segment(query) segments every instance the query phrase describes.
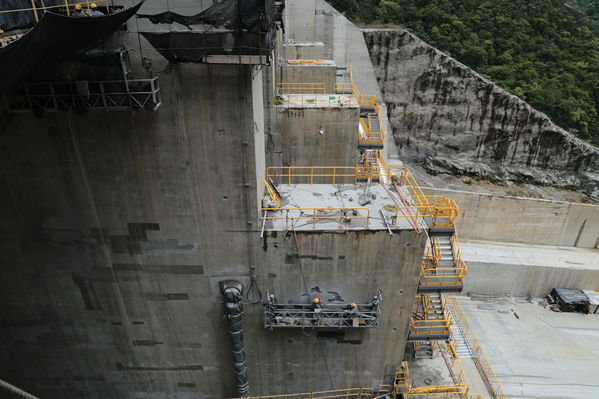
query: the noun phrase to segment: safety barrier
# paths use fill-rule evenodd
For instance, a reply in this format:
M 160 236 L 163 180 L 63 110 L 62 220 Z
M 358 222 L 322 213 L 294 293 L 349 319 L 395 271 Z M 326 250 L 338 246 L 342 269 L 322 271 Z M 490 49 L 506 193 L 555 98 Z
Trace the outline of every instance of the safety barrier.
M 276 83 L 276 93 L 281 95 L 294 94 L 327 94 L 327 89 L 325 83 Z
M 427 337 L 435 335 L 442 335 L 449 334 L 452 322 L 450 318 L 441 319 L 437 320 L 415 320 L 413 317 L 410 321 L 410 336 L 416 336 L 414 337 L 422 336 Z
M 450 308 L 453 315 L 460 326 L 464 336 L 470 346 L 474 361 L 483 379 L 489 390 L 489 392 L 494 399 L 508 399 L 508 397 L 504 392 L 503 388 L 486 355 L 459 301 L 456 297 L 451 295 L 446 297 Z
M 354 96 L 332 94 L 314 93 L 316 94 L 304 93 L 292 93 L 288 94 L 279 94 L 274 96 L 274 104 L 284 106 L 291 108 L 318 108 L 337 107 L 344 108 L 357 107 L 358 105 Z
M 325 391 L 312 392 L 306 393 L 290 394 L 259 396 L 251 397 L 246 399 L 343 399 L 347 398 L 364 399 L 370 399 L 375 395 L 382 392 L 371 388 L 350 388 L 346 389 L 342 389 Z
M 311 220 L 313 229 L 316 229 L 316 223 L 320 221 L 333 220 L 338 220 L 339 226 L 339 230 L 343 230 L 344 226 L 353 220 L 365 220 L 364 228 L 367 230 L 371 216 L 369 208 L 355 207 L 349 208 L 263 208 L 259 211 L 263 223 L 269 220 L 284 220 L 284 226 L 285 230 L 290 230 L 289 222 L 297 220 Z M 269 214 L 269 212 L 277 212 L 277 214 Z
M 420 286 L 433 286 L 437 287 L 444 286 L 452 286 L 461 285 L 468 271 L 467 265 L 461 258 L 461 253 L 459 249 L 459 244 L 457 240 L 457 233 L 454 232 L 451 242 L 453 246 L 453 255 L 454 267 L 440 267 L 441 252 L 439 239 L 435 237 L 431 240 L 433 245 L 427 244 L 421 267 Z
M 378 103 L 375 103 L 374 108 L 374 113 L 376 113 L 376 122 L 378 125 L 378 130 L 373 128 L 375 123 L 374 118 L 369 113 L 364 117 L 360 117 L 360 125 L 362 129 L 358 129 L 358 140 L 359 144 L 364 146 L 371 145 L 383 145 L 384 143 L 385 134 L 381 115 L 380 106 Z
M 108 11 L 110 9 L 108 0 L 97 0 L 93 1 L 85 0 L 76 1 L 70 0 L 65 0 L 62 4 L 46 6 L 47 5 L 37 5 L 35 0 L 31 0 L 31 7 L 29 8 L 12 9 L 6 10 L 1 10 L 0 14 L 20 12 L 33 12 L 35 20 L 38 23 L 42 13 L 48 11 L 56 12 L 56 11 L 64 13 L 66 15 L 70 15 L 76 4 L 82 5 L 81 6 L 90 13 L 92 3 L 94 3 Z
M 385 183 L 399 184 L 406 187 L 410 194 L 414 193 L 417 198 L 411 197 L 404 201 L 411 201 L 416 205 L 397 205 L 389 206 L 386 210 L 392 213 L 389 222 L 389 228 L 397 228 L 401 219 L 408 218 L 417 225 L 416 218 L 424 218 L 430 227 L 452 227 L 459 210 L 456 203 L 452 200 L 447 198 L 434 196 L 426 197 L 417 185 L 409 169 L 402 167 L 390 167 L 388 165 L 384 167 L 360 168 L 356 166 L 340 167 L 319 166 L 305 167 L 268 167 L 266 173 L 266 186 L 271 198 L 280 207 L 280 200 L 269 182 L 284 184 L 355 184 L 367 178 Z M 345 215 L 341 214 L 334 216 L 318 216 L 319 214 L 326 215 L 332 208 L 288 208 L 284 216 L 268 216 L 266 213 L 285 209 L 279 208 L 262 208 L 259 216 L 265 220 L 282 219 L 307 219 L 313 217 L 335 219 L 365 218 L 364 214 L 357 216 L 349 214 Z M 367 208 L 338 208 L 347 211 L 358 210 Z M 312 211 L 311 217 L 305 214 L 306 210 Z M 297 215 L 292 214 L 291 210 L 296 211 Z

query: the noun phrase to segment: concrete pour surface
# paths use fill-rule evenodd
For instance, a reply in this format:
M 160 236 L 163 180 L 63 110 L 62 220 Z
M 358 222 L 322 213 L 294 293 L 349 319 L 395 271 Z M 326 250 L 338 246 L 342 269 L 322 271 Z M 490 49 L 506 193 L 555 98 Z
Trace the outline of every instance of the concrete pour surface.
M 462 306 L 507 395 L 511 398 L 533 399 L 586 399 L 599 398 L 599 315 L 586 315 L 578 313 L 558 313 L 539 305 L 544 300 L 535 298 L 531 304 L 523 300 L 510 298 L 497 301 L 498 303 L 471 300 L 466 297 L 459 297 Z

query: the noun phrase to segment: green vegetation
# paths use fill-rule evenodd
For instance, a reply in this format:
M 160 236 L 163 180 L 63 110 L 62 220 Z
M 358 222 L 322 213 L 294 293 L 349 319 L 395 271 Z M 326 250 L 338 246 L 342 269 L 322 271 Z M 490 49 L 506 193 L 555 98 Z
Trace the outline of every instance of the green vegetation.
M 493 1 L 477 0 L 329 0 L 336 8 L 358 24 L 393 24 L 406 28 L 424 40 L 479 72 L 506 90 L 524 99 L 534 107 L 548 114 L 554 122 L 591 143 L 599 146 L 599 115 L 597 110 L 599 103 L 599 0 L 497 0 Z

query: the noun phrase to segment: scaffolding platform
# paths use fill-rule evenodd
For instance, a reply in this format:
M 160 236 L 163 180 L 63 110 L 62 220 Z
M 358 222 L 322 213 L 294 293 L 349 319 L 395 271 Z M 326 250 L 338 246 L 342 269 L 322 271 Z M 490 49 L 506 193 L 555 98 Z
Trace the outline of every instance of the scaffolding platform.
M 161 104 L 161 96 L 158 77 L 150 79 L 138 79 L 106 81 L 90 81 L 35 83 L 26 83 L 5 96 L 9 112 L 14 113 L 50 111 L 80 111 L 95 110 L 108 111 L 137 109 L 142 110 L 157 110 Z
M 264 304 L 265 308 L 265 319 L 264 326 L 269 329 L 280 328 L 301 328 L 305 327 L 314 328 L 377 328 L 381 311 L 379 302 L 374 301 L 368 304 L 356 304 L 357 308 L 353 312 L 350 304 L 326 304 L 316 307 L 312 304 L 299 304 L 297 303 L 285 304 L 267 302 Z

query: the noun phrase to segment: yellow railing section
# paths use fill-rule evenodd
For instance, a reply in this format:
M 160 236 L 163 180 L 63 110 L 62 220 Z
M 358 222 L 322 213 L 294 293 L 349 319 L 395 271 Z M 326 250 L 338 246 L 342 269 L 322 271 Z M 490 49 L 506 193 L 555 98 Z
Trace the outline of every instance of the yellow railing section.
M 48 11 L 62 11 L 66 15 L 70 15 L 75 5 L 79 4 L 80 5 L 89 12 L 91 9 L 91 4 L 94 3 L 104 8 L 109 9 L 109 4 L 108 0 L 91 0 L 93 1 L 85 0 L 76 1 L 70 0 L 64 0 L 62 4 L 54 5 L 38 5 L 35 0 L 31 0 L 31 7 L 29 8 L 12 9 L 6 10 L 1 10 L 0 14 L 20 12 L 33 12 L 35 20 L 38 23 L 42 13 Z
M 369 388 L 349 388 L 343 389 L 325 391 L 291 394 L 272 395 L 251 397 L 246 399 L 346 399 L 344 398 L 370 399 L 380 391 Z
M 327 94 L 327 88 L 325 83 L 276 83 L 277 94 Z
M 287 60 L 288 64 L 295 65 L 321 65 L 326 63 L 322 60 Z
M 484 351 L 459 301 L 454 295 L 447 296 L 448 303 L 451 308 L 453 314 L 459 323 L 465 338 L 472 349 L 473 359 L 481 375 L 491 394 L 494 399 L 508 399 L 508 397 L 504 392 L 503 388 Z
M 285 230 L 289 230 L 291 226 L 288 223 L 299 220 L 310 220 L 313 228 L 316 229 L 316 222 L 324 220 L 334 220 L 339 222 L 339 230 L 343 230 L 345 224 L 352 220 L 365 220 L 364 229 L 368 228 L 371 215 L 369 208 L 357 207 L 349 208 L 263 208 L 260 210 L 263 223 L 267 220 L 284 220 L 284 226 Z M 275 211 L 283 213 L 274 215 L 267 213 Z
M 377 135 L 372 127 L 374 123 L 370 114 L 365 117 L 360 118 L 360 125 L 362 126 L 363 134 L 359 129 L 358 139 L 359 143 L 365 145 L 380 145 L 384 143 L 385 134 L 383 126 L 383 120 L 381 115 L 380 106 L 377 102 L 373 105 L 379 127 L 379 131 Z
M 426 337 L 432 335 L 436 335 L 447 334 L 450 332 L 452 321 L 450 318 L 441 319 L 437 320 L 417 320 L 411 317 L 409 326 L 410 328 L 410 335 L 416 337 L 419 335 Z
M 427 244 L 421 268 L 421 275 L 420 284 L 424 286 L 444 286 L 442 285 L 450 286 L 462 284 L 468 270 L 466 263 L 461 258 L 461 253 L 457 238 L 457 234 L 454 230 L 454 235 L 451 240 L 453 248 L 453 255 L 454 267 L 440 267 L 441 252 L 439 239 L 434 237 Z
M 443 197 L 433 196 L 425 197 L 408 168 L 402 167 L 386 167 L 360 168 L 356 166 L 338 167 L 320 166 L 304 167 L 268 167 L 266 173 L 266 187 L 272 199 L 280 207 L 280 201 L 269 181 L 278 184 L 355 184 L 366 177 L 383 182 L 389 182 L 396 186 L 397 192 L 402 193 L 396 183 L 406 187 L 412 198 L 407 199 L 400 195 L 406 201 L 412 201 L 413 205 L 389 205 L 387 210 L 394 213 L 391 217 L 390 226 L 396 228 L 400 219 L 407 218 L 413 221 L 419 217 L 426 218 L 429 225 L 435 227 L 452 227 L 459 210 L 456 204 L 453 200 Z M 287 219 L 332 218 L 357 219 L 363 219 L 371 217 L 358 213 L 358 216 L 352 214 L 331 216 L 331 208 L 288 208 L 262 208 L 259 213 L 262 220 Z M 285 216 L 278 216 L 268 215 L 268 212 L 284 210 Z M 364 209 L 368 208 L 339 208 L 347 211 Z
M 279 207 L 281 206 L 281 202 L 280 199 L 275 190 L 271 185 L 267 178 L 266 180 L 265 178 L 264 182 L 270 197 Z

